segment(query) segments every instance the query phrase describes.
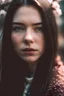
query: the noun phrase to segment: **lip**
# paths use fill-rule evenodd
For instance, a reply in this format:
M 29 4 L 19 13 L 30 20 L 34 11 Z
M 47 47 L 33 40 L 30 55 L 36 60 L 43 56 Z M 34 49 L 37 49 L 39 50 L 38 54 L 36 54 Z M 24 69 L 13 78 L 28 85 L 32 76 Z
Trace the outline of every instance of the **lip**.
M 26 48 L 22 50 L 23 54 L 28 55 L 34 55 L 35 54 L 37 50 L 32 48 Z
M 36 49 L 30 48 L 26 48 L 21 51 L 38 51 Z

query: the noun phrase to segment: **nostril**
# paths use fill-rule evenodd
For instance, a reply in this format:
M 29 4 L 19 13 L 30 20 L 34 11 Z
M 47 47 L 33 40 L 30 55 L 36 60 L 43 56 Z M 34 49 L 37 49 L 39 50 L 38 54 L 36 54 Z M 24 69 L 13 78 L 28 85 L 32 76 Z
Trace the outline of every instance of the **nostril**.
M 34 43 L 33 42 L 33 40 L 25 39 L 24 42 L 26 44 Z
M 25 38 L 24 43 L 27 44 L 28 44 L 28 42 Z

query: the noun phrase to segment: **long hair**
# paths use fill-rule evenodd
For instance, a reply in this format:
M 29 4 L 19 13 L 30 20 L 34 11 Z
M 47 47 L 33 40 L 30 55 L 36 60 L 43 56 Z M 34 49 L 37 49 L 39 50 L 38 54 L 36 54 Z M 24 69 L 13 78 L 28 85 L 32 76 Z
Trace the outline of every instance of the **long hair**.
M 32 83 L 28 91 L 30 91 L 31 96 L 40 96 L 38 95 L 42 94 L 42 96 L 46 93 L 49 83 L 50 77 L 51 77 L 52 69 L 54 65 L 54 60 L 56 55 L 57 49 L 57 28 L 54 16 L 48 2 L 45 0 L 13 0 L 8 9 L 5 19 L 3 32 L 2 45 L 2 58 L 1 62 L 2 66 L 2 72 L 1 85 L 3 86 L 2 88 L 2 92 L 3 96 L 5 95 L 6 96 L 20 96 L 22 93 L 24 89 L 24 78 L 27 74 L 29 70 L 27 66 L 26 62 L 25 62 L 17 56 L 17 55 L 13 47 L 11 37 L 12 25 L 12 21 L 15 13 L 18 9 L 19 8 L 22 6 L 34 6 L 39 12 L 41 16 L 42 20 L 43 33 L 45 37 L 45 51 L 43 55 L 39 58 L 39 60 L 36 70 L 34 78 Z

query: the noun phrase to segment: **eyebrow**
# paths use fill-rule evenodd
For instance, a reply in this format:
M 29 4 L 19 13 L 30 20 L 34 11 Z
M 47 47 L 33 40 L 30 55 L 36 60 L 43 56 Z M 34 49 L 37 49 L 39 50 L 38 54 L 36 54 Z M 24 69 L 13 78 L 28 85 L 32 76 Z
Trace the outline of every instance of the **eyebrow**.
M 42 22 L 37 22 L 39 23 L 34 23 L 31 25 L 42 25 Z
M 24 25 L 22 26 L 26 25 L 24 23 L 14 22 L 13 21 L 12 25 Z M 42 25 L 42 22 L 36 22 L 38 23 L 33 23 L 32 26 L 41 25 Z

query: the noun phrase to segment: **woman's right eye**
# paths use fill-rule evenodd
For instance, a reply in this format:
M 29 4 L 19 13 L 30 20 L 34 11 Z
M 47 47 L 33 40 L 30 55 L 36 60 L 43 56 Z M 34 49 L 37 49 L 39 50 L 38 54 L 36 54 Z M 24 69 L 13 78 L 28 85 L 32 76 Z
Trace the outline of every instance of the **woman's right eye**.
M 17 32 L 21 32 L 25 31 L 25 28 L 17 26 L 13 26 L 15 27 L 12 27 L 12 31 Z

